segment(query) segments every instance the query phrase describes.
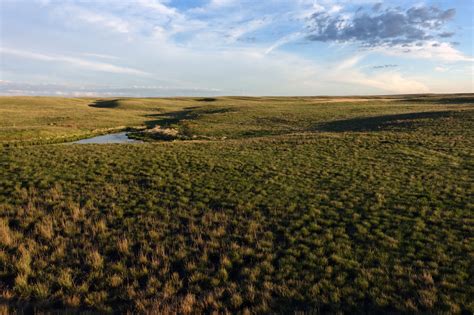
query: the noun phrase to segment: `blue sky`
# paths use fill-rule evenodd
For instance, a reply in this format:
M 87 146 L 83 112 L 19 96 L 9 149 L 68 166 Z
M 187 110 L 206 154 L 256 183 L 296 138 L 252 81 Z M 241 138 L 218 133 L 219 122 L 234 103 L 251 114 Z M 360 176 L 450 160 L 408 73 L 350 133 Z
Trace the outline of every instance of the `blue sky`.
M 231 95 L 333 95 L 468 92 L 474 92 L 473 74 L 474 57 L 473 26 L 474 6 L 471 0 L 430 1 L 330 0 L 204 0 L 188 1 L 158 0 L 103 0 L 91 1 L 53 0 L 0 0 L 0 95 L 121 96 Z

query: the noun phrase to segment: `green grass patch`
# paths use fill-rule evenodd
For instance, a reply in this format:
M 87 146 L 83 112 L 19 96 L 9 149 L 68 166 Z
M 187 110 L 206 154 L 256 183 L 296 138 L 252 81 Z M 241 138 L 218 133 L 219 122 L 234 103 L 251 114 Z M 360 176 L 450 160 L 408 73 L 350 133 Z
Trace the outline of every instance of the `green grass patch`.
M 124 126 L 140 123 L 187 130 L 189 136 L 207 137 L 212 140 L 160 141 L 129 145 L 47 145 L 0 147 L 0 295 L 11 304 L 29 302 L 44 308 L 52 307 L 122 312 L 291 313 L 297 311 L 318 313 L 470 313 L 474 311 L 472 276 L 474 249 L 474 186 L 474 109 L 467 101 L 442 104 L 428 97 L 420 101 L 368 99 L 330 103 L 328 99 L 300 98 L 229 98 L 211 99 L 161 99 L 112 101 L 93 108 L 94 100 L 67 100 L 72 108 L 85 106 L 85 111 L 101 110 L 127 112 L 118 116 Z M 114 121 L 101 117 L 101 126 L 114 128 Z M 4 141 L 25 141 L 21 133 Z M 78 119 L 78 123 L 95 128 L 94 122 Z

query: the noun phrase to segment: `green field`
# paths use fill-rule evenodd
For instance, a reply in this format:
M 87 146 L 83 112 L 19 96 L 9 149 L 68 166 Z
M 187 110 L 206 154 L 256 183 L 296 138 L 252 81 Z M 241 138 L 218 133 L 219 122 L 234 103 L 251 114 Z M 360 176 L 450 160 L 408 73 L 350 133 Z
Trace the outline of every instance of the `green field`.
M 41 309 L 182 313 L 371 313 L 474 313 L 474 94 L 336 98 L 325 97 L 251 98 L 247 97 L 130 99 L 79 99 L 23 97 L 0 97 L 0 301 L 12 308 L 29 304 Z M 61 143 L 125 128 L 146 142 L 138 144 L 65 144 Z M 178 131 L 171 138 L 152 131 L 159 127 Z

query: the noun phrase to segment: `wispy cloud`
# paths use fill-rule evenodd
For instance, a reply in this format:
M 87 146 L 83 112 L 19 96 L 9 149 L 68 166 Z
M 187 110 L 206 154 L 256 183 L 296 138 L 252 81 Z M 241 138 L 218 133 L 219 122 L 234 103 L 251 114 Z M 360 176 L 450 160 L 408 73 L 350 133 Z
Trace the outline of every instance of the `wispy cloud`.
M 282 37 L 276 41 L 269 47 L 266 49 L 265 54 L 269 54 L 270 53 L 276 49 L 284 45 L 304 37 L 304 33 L 302 32 L 295 32 L 289 34 Z
M 79 85 L 69 84 L 47 83 L 36 83 L 0 81 L 0 95 L 50 95 L 76 97 L 103 97 L 112 96 L 145 97 L 171 95 L 193 94 L 198 95 L 215 95 L 221 92 L 219 89 L 210 89 L 188 86 L 182 87 L 174 86 L 152 85 L 115 86 L 93 85 Z
M 83 22 L 92 25 L 96 25 L 101 27 L 105 29 L 121 33 L 131 33 L 131 26 L 129 22 L 115 15 L 102 12 L 96 12 L 78 5 L 65 4 L 61 6 L 56 6 L 55 9 L 56 14 L 66 17 L 68 22 L 77 21 Z
M 212 0 L 209 2 L 209 6 L 212 7 L 223 7 L 233 5 L 239 2 L 238 0 Z
M 87 57 L 92 57 L 104 59 L 116 60 L 120 59 L 119 57 L 106 54 L 90 53 L 83 53 L 81 54 Z
M 263 17 L 265 18 L 261 18 L 248 21 L 237 26 L 232 28 L 227 34 L 227 38 L 231 41 L 235 41 L 239 39 L 245 35 L 253 32 L 269 24 L 270 23 L 270 19 Z
M 0 54 L 5 54 L 12 55 L 18 57 L 37 60 L 51 62 L 60 62 L 69 64 L 73 66 L 95 71 L 107 72 L 112 73 L 122 74 L 137 75 L 143 76 L 144 75 L 149 75 L 149 73 L 136 69 L 128 67 L 118 66 L 113 64 L 101 62 L 91 61 L 86 59 L 59 55 L 53 55 L 40 53 L 21 50 L 0 47 Z
M 155 0 L 136 0 L 136 5 L 152 10 L 154 13 L 162 15 L 171 17 L 175 17 L 181 15 L 175 8 L 170 7 L 163 3 L 163 1 Z
M 395 64 L 383 64 L 385 65 L 379 65 L 371 67 L 374 69 L 380 69 L 395 68 L 399 66 Z
M 415 2 L 404 0 L 391 7 L 388 1 L 372 0 L 279 0 L 265 1 L 243 0 L 206 0 L 192 1 L 148 0 L 120 1 L 112 0 L 90 1 L 57 1 L 41 0 L 41 5 L 31 6 L 22 1 L 9 0 L 2 8 L 0 15 L 9 31 L 3 33 L 1 54 L 5 56 L 1 70 L 2 78 L 13 81 L 60 82 L 88 82 L 100 84 L 116 84 L 108 88 L 119 96 L 127 86 L 152 86 L 156 88 L 141 89 L 145 95 L 160 95 L 177 93 L 190 94 L 210 93 L 223 94 L 270 94 L 281 95 L 296 94 L 393 93 L 432 91 L 433 76 L 438 76 L 441 82 L 456 69 L 467 69 L 473 53 L 466 43 L 466 29 L 456 23 L 466 15 L 454 2 L 443 2 L 433 7 L 434 0 L 423 0 Z M 472 82 L 472 74 L 466 71 L 458 74 L 464 82 Z M 23 67 L 16 63 L 20 58 L 36 60 Z M 434 70 L 439 64 L 448 65 L 442 74 Z M 420 67 L 427 67 L 433 71 L 427 73 Z M 58 85 L 57 89 L 73 90 Z M 84 68 L 88 71 L 70 71 Z M 89 93 L 99 93 L 94 89 Z
M 412 45 L 398 45 L 390 47 L 384 46 L 375 48 L 374 51 L 383 53 L 384 55 L 394 56 L 412 59 L 428 59 L 445 61 L 450 62 L 457 62 L 461 61 L 468 62 L 473 62 L 474 58 L 466 55 L 453 47 L 449 43 L 445 43 L 436 41 L 428 41 L 424 43 Z
M 337 65 L 333 68 L 338 71 L 344 71 L 353 68 L 364 58 L 365 58 L 365 55 L 363 54 L 358 54 L 349 58 L 339 61 Z
M 196 13 L 201 14 L 207 14 L 213 11 L 220 10 L 235 6 L 235 5 L 244 3 L 242 2 L 244 1 L 236 0 L 211 0 L 201 6 L 196 7 L 191 9 L 190 12 L 196 14 Z
M 430 92 L 429 87 L 425 84 L 416 79 L 408 77 L 397 71 L 390 71 L 391 65 L 387 67 L 383 66 L 384 70 L 377 73 L 365 73 L 357 65 L 367 56 L 363 55 L 356 55 L 340 62 L 328 76 L 327 80 L 332 80 L 339 83 L 346 83 L 358 85 L 362 87 L 370 87 L 391 93 L 423 93 Z

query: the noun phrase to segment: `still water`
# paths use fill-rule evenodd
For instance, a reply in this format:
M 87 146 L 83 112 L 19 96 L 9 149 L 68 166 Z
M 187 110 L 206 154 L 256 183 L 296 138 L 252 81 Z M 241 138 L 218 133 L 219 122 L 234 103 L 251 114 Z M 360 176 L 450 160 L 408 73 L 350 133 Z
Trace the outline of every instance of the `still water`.
M 77 141 L 72 142 L 72 144 L 102 144 L 123 143 L 140 143 L 143 141 L 128 138 L 127 133 L 125 132 L 119 132 L 121 133 L 116 133 L 98 136 L 86 139 L 82 139 Z

